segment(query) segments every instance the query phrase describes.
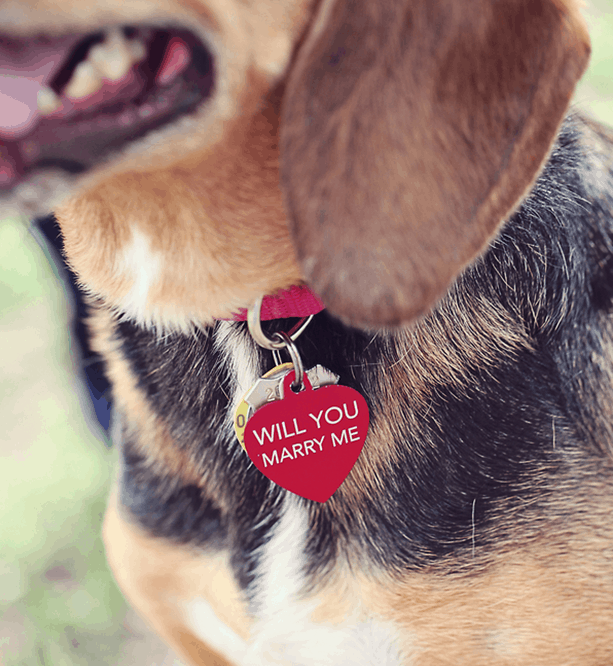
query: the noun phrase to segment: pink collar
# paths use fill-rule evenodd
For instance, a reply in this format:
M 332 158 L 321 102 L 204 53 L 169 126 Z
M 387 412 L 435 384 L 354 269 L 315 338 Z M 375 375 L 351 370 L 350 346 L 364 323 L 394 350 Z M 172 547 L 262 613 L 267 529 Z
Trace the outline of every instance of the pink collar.
M 295 317 L 304 317 L 318 313 L 325 308 L 320 299 L 307 287 L 292 286 L 289 289 L 280 291 L 275 296 L 265 296 L 262 303 L 260 320 L 268 320 Z M 247 317 L 247 310 L 243 309 L 233 316 L 233 321 L 246 321 Z

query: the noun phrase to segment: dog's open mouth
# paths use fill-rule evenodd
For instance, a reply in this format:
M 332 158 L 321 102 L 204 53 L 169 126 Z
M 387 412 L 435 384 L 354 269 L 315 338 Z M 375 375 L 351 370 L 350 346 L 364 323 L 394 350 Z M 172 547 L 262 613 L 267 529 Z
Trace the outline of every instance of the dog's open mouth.
M 211 94 L 213 86 L 213 62 L 211 54 L 198 38 L 187 30 L 122 27 L 84 35 L 68 35 L 60 37 L 13 38 L 0 34 L 0 190 L 12 188 L 36 169 L 59 166 L 72 174 L 82 172 L 123 145 L 193 110 Z

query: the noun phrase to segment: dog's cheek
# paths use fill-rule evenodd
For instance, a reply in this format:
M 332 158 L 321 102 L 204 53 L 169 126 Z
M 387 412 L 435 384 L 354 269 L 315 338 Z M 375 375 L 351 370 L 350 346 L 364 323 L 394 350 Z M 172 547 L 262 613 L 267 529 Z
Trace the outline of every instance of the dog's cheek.
M 214 318 L 223 318 L 250 304 L 259 296 L 298 282 L 300 277 L 284 224 L 278 219 L 274 225 L 269 216 L 267 228 L 246 229 L 230 220 L 209 218 L 201 203 L 189 202 L 193 195 L 185 193 L 183 185 L 164 174 L 157 185 L 153 176 L 147 177 L 149 187 L 130 187 L 125 181 L 68 203 L 57 214 L 64 235 L 66 256 L 84 288 L 137 322 L 182 330 L 191 323 L 207 324 Z
M 260 297 L 300 282 L 301 275 L 290 238 L 279 185 L 276 100 L 270 94 L 258 113 L 228 129 L 220 143 L 188 157 L 170 168 L 113 175 L 68 202 L 56 212 L 64 237 L 67 258 L 86 289 L 138 322 L 182 330 L 194 323 L 205 324 L 216 318 L 225 318 Z

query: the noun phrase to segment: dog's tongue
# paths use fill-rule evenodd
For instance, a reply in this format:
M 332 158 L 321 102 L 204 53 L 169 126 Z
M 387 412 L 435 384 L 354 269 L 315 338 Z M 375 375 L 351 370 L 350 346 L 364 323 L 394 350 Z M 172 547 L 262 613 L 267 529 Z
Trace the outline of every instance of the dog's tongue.
M 70 50 L 79 40 L 78 36 L 61 38 L 32 40 L 31 42 L 10 43 L 5 40 L 0 40 L 0 140 L 15 140 L 29 133 L 38 119 L 37 96 L 40 89 L 49 83 L 65 61 Z
M 28 134 L 35 124 L 38 116 L 37 107 L 37 95 L 42 86 L 41 81 L 34 78 L 15 77 L 0 70 L 0 137 L 9 140 L 14 140 Z
M 125 33 L 76 35 L 64 37 L 44 37 L 16 40 L 0 35 L 0 190 L 12 189 L 31 171 L 37 169 L 60 168 L 70 173 L 79 173 L 91 167 L 100 157 L 128 141 L 134 140 L 179 114 L 187 113 L 209 94 L 213 83 L 212 62 L 209 52 L 187 31 L 147 30 L 127 38 Z M 91 55 L 99 60 L 90 73 L 80 65 Z M 192 50 L 198 54 L 198 64 L 191 68 Z M 102 43 L 104 47 L 90 54 L 90 48 Z M 96 68 L 99 64 L 102 68 L 100 79 Z

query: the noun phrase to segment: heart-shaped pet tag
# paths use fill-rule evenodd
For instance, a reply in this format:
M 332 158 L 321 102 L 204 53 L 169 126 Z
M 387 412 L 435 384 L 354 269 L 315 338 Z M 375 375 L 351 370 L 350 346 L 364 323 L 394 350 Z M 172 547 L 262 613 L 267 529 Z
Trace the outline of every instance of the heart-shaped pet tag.
M 254 465 L 266 476 L 280 486 L 302 497 L 319 502 L 326 502 L 343 482 L 359 457 L 367 434 L 369 423 L 368 407 L 362 395 L 349 387 L 338 385 L 323 386 L 314 391 L 305 374 L 303 390 L 295 393 L 291 387 L 296 374 L 292 370 L 283 380 L 283 399 L 265 405 L 256 411 L 247 422 L 244 433 L 245 448 Z

